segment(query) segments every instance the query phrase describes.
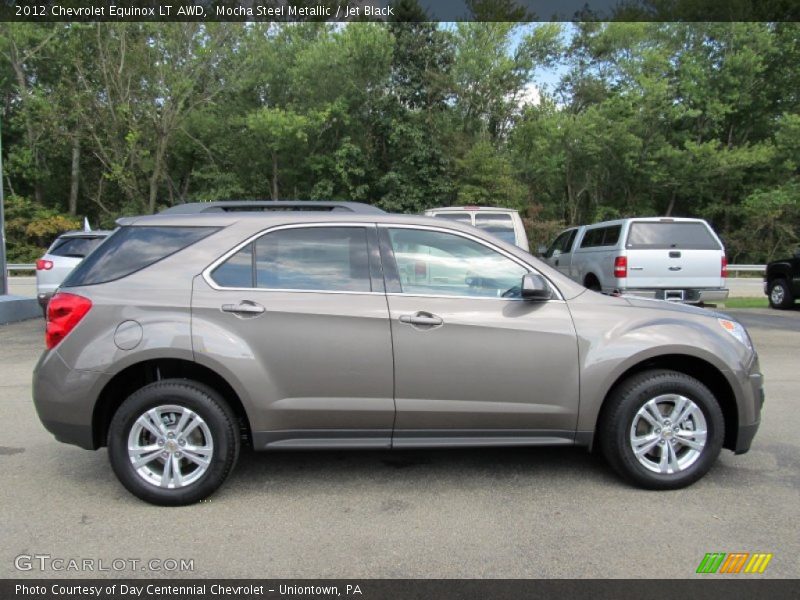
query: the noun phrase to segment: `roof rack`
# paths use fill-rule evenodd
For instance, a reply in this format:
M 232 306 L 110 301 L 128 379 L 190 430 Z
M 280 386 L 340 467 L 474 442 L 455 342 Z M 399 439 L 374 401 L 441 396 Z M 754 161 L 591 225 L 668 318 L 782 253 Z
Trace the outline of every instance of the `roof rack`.
M 384 211 L 374 206 L 357 202 L 323 201 L 284 201 L 250 200 L 226 200 L 220 201 L 186 203 L 170 207 L 159 212 L 163 214 L 191 214 L 231 212 L 300 211 L 349 212 L 367 214 L 384 214 Z

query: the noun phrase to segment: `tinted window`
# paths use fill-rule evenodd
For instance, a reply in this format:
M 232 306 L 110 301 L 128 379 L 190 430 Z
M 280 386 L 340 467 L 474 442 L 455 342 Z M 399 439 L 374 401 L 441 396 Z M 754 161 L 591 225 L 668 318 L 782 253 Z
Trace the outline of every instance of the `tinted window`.
M 86 256 L 103 241 L 104 237 L 69 237 L 65 238 L 61 238 L 55 242 L 53 246 L 47 253 L 56 256 L 83 258 Z
M 281 289 L 368 292 L 371 288 L 366 233 L 364 227 L 315 227 L 285 229 L 266 234 L 255 242 L 255 254 L 256 288 Z
M 563 232 L 558 236 L 545 253 L 545 257 L 548 258 L 552 257 L 555 251 L 558 250 L 560 254 L 570 253 L 574 239 L 578 229 L 574 229 Z
M 476 214 L 475 219 L 475 226 L 508 243 L 515 244 L 516 240 L 514 226 L 511 215 L 505 214 Z
M 472 224 L 471 218 L 469 213 L 440 213 L 433 216 L 440 218 L 451 220 L 468 224 Z
M 89 255 L 67 278 L 63 284 L 64 287 L 71 287 L 97 284 L 119 279 L 153 264 L 213 233 L 218 228 L 210 227 L 154 227 L 146 226 L 136 227 L 131 226 L 118 229 L 94 252 Z
M 703 222 L 633 222 L 630 227 L 626 247 L 634 249 L 706 249 L 721 250 L 720 245 Z
M 621 229 L 621 224 L 612 226 L 589 229 L 587 230 L 581 243 L 581 248 L 607 246 L 613 246 L 618 242 Z
M 521 278 L 528 270 L 484 245 L 456 235 L 432 231 L 408 229 L 390 229 L 390 237 L 397 265 L 402 292 L 412 294 L 470 296 L 483 297 L 518 297 Z
M 219 266 L 212 272 L 211 277 L 219 286 L 237 288 L 254 288 L 253 249 L 252 242 L 244 247 Z

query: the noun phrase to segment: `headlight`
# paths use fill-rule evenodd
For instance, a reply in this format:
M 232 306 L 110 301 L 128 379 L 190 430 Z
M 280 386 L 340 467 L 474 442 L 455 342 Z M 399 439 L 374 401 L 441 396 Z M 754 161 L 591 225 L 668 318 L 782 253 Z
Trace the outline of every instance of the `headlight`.
M 717 318 L 719 325 L 750 350 L 752 350 L 753 346 L 748 334 L 744 326 L 738 322 L 727 319 Z

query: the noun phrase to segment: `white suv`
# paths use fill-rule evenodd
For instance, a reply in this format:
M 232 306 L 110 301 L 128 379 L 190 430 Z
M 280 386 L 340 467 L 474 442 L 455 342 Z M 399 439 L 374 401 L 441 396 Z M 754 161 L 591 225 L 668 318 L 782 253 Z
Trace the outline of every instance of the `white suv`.
M 723 245 L 708 223 L 701 219 L 651 217 L 623 219 L 567 229 L 560 234 L 542 256 L 545 261 L 588 288 L 606 293 L 621 293 L 687 303 L 700 303 L 726 300 L 728 293 L 726 288 L 727 262 Z
M 486 232 L 503 241 L 515 245 L 528 252 L 529 246 L 526 232 L 521 218 L 517 210 L 505 208 L 472 206 L 463 206 L 459 207 L 445 207 L 426 210 L 424 215 L 453 220 L 471 225 Z

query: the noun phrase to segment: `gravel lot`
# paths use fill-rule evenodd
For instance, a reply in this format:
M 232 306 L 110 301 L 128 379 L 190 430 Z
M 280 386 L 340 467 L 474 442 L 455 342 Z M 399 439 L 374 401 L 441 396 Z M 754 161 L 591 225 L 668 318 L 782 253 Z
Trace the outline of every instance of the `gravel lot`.
M 30 399 L 30 373 L 42 349 L 43 321 L 37 320 L 0 327 L 0 556 L 0 577 L 53 576 L 332 577 L 516 578 L 559 577 L 691 577 L 706 552 L 773 552 L 765 577 L 797 577 L 800 572 L 800 536 L 796 535 L 800 508 L 800 412 L 796 408 L 800 372 L 797 361 L 800 344 L 800 311 L 734 311 L 749 327 L 759 352 L 768 384 L 763 424 L 750 453 L 737 457 L 726 450 L 709 475 L 689 489 L 669 493 L 640 491 L 623 483 L 598 459 L 579 449 L 510 449 L 244 454 L 229 482 L 209 501 L 189 508 L 167 509 L 146 505 L 126 492 L 111 474 L 105 451 L 90 452 L 58 443 L 41 427 Z M 15 570 L 15 556 L 42 553 L 53 558 L 102 560 L 107 567 L 114 560 L 193 559 L 193 572 L 176 573 L 137 563 L 136 569 L 96 573 Z

